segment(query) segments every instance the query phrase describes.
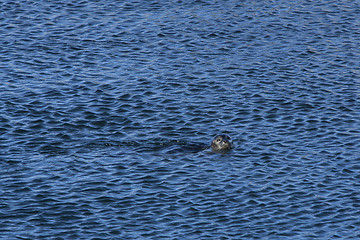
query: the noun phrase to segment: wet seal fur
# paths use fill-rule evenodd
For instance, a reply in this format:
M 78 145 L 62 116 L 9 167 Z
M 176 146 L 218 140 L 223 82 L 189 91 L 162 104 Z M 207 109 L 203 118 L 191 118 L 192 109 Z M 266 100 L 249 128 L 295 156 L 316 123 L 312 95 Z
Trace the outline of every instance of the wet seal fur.
M 233 148 L 233 145 L 231 137 L 227 135 L 223 134 L 219 135 L 216 135 L 212 141 L 211 145 L 211 149 L 216 152 L 224 152 L 228 151 Z

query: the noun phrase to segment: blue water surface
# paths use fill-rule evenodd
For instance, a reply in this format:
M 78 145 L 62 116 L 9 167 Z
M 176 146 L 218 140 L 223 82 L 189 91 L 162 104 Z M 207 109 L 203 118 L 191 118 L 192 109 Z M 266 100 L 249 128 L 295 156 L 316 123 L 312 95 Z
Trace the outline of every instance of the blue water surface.
M 190 1 L 59 1 L 3 0 L 0 7 L 0 239 L 277 239 L 360 239 L 360 76 L 360 5 L 358 1 Z M 218 154 L 204 148 L 218 132 L 228 134 L 234 139 L 235 149 L 225 154 Z

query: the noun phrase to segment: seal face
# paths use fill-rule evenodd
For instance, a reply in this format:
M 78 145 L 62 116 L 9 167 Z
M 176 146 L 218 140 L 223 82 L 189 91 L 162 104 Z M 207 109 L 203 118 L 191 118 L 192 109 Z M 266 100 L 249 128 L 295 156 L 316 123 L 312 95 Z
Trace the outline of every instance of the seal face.
M 230 150 L 233 146 L 232 141 L 230 137 L 231 136 L 225 135 L 216 135 L 213 140 L 211 144 L 211 146 L 212 150 L 219 151 L 223 151 Z

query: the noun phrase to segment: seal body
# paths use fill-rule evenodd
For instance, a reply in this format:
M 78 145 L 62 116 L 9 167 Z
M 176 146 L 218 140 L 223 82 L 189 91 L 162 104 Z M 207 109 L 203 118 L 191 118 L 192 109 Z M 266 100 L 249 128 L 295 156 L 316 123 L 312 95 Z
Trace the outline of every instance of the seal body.
M 212 141 L 211 146 L 212 150 L 217 151 L 227 151 L 233 148 L 233 144 L 231 139 L 230 136 L 222 134 L 223 135 L 216 135 Z

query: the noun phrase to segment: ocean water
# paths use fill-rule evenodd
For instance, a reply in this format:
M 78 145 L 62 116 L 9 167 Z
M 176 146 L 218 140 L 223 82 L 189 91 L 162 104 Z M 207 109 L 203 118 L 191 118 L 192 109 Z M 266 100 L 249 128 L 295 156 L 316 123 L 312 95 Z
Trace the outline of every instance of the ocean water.
M 360 60 L 360 5 L 358 1 L 179 1 L 15 1 L 3 0 L 0 6 L 0 239 L 266 239 L 360 239 L 360 234 Z M 204 148 L 218 132 L 230 134 L 236 147 L 226 154 L 218 154 Z

